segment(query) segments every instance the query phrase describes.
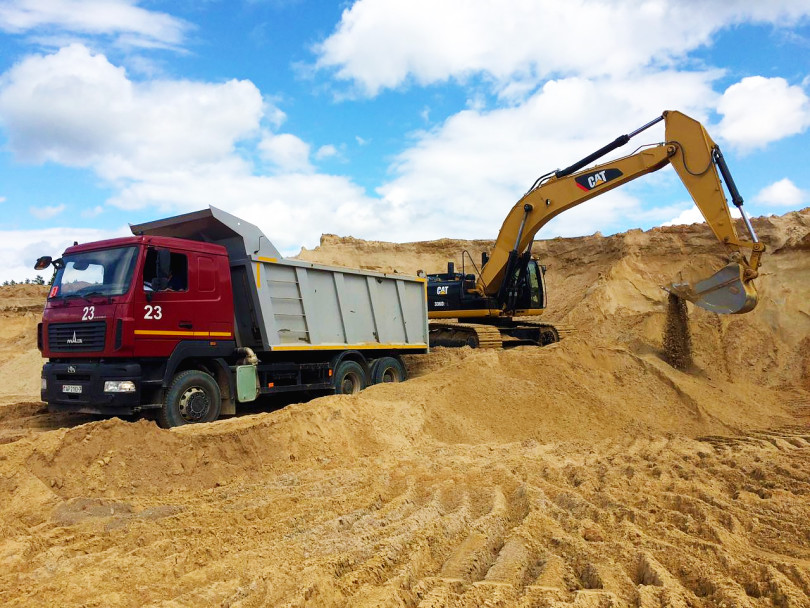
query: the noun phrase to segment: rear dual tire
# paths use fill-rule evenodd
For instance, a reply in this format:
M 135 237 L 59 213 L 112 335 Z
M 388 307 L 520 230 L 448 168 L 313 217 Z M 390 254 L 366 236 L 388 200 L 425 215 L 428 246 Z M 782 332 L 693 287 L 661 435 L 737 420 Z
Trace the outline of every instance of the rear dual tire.
M 367 387 L 365 368 L 355 361 L 343 359 L 337 366 L 334 371 L 333 378 L 333 382 L 336 394 L 355 394 Z
M 407 376 L 404 365 L 397 357 L 383 357 L 375 360 L 372 364 L 367 377 L 364 367 L 358 362 L 351 360 L 342 360 L 334 370 L 333 379 L 336 394 L 354 394 L 358 393 L 370 384 L 401 382 L 405 380 Z
M 389 383 L 395 383 L 404 381 L 407 376 L 405 368 L 401 360 L 394 357 L 383 357 L 374 361 L 371 370 L 371 378 L 372 384 Z

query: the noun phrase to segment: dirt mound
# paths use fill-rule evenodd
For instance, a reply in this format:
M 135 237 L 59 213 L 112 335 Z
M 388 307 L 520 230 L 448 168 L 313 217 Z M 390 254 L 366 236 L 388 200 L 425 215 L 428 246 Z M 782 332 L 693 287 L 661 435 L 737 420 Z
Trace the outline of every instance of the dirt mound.
M 24 393 L 26 398 L 4 397 L 0 410 L 0 600 L 4 605 L 449 606 L 810 606 L 810 473 L 810 209 L 776 218 L 758 218 L 754 224 L 769 248 L 758 283 L 761 304 L 751 314 L 721 318 L 688 305 L 694 364 L 683 372 L 666 363 L 663 340 L 668 300 L 660 285 L 722 266 L 717 243 L 704 225 L 537 242 L 534 250 L 548 266 L 549 318 L 577 330 L 553 347 L 493 351 L 442 348 L 407 360 L 411 381 L 375 386 L 357 395 L 326 397 L 282 409 L 166 431 L 150 423 L 49 415 L 35 399 L 40 378 L 35 324 L 44 293 L 5 294 L 19 308 L 0 310 L 0 389 Z M 325 235 L 319 248 L 300 253 L 305 259 L 392 272 L 438 271 L 464 247 L 478 256 L 490 243 L 450 241 L 394 245 Z

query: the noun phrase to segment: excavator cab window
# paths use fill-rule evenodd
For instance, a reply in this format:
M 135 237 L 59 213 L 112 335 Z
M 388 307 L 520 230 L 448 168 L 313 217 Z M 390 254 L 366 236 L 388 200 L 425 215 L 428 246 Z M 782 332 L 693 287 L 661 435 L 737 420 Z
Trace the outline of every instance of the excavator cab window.
M 513 279 L 515 287 L 516 297 L 514 304 L 515 309 L 520 310 L 543 308 L 544 302 L 542 271 L 540 267 L 535 260 L 529 260 L 525 268 L 518 267 L 514 273 Z
M 541 270 L 535 260 L 530 260 L 527 271 L 529 295 L 530 304 L 528 308 L 535 309 L 542 308 L 542 298 L 541 287 L 542 283 L 540 275 Z

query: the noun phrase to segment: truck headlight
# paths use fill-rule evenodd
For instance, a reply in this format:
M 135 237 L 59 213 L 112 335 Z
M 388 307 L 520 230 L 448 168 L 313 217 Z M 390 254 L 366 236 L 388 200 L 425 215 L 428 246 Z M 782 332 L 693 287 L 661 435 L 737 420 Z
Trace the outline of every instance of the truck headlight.
M 47 379 L 44 377 L 42 377 L 41 380 L 41 391 L 45 392 L 47 389 Z
M 104 386 L 104 392 L 111 393 L 122 393 L 135 392 L 136 388 L 135 383 L 130 380 L 118 380 L 114 381 L 105 381 Z

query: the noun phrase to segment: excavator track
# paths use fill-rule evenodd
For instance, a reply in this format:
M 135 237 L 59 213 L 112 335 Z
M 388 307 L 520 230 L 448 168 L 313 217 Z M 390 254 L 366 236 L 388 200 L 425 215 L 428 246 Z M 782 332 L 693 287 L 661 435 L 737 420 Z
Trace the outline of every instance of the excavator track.
M 430 321 L 430 346 L 438 346 L 457 347 L 468 346 L 479 348 L 499 349 L 525 345 L 542 346 L 558 342 L 576 331 L 572 326 L 551 324 L 520 319 L 515 321 L 514 326 L 501 326 L 473 323 L 466 323 L 446 321 Z M 541 337 L 539 341 L 519 336 L 527 331 L 537 331 Z
M 558 337 L 557 342 L 576 333 L 576 329 L 574 326 L 554 323 L 552 324 L 519 318 L 515 321 L 521 326 L 529 326 L 541 328 L 551 328 L 556 331 Z
M 474 348 L 499 349 L 503 347 L 503 341 L 500 332 L 497 327 L 488 325 L 442 321 L 430 321 L 430 346 L 446 346 L 453 347 L 470 346 Z

